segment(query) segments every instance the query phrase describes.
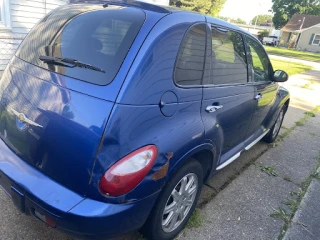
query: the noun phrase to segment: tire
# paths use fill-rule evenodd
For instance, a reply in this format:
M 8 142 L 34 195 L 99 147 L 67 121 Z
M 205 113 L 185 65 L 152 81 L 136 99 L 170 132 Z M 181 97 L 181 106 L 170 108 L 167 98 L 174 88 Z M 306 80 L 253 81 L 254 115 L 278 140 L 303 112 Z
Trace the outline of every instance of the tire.
M 196 206 L 203 184 L 203 170 L 201 164 L 195 159 L 190 159 L 184 166 L 180 168 L 166 184 L 159 196 L 152 211 L 151 212 L 145 224 L 140 231 L 148 240 L 169 240 L 174 239 L 185 226 Z M 195 186 L 197 186 L 193 195 L 186 192 L 187 199 L 186 201 L 184 196 L 179 194 L 182 192 L 181 186 L 183 181 L 186 180 L 186 188 L 193 177 L 193 182 L 188 190 L 192 192 L 192 191 Z M 164 213 L 165 207 L 174 209 L 165 215 Z M 176 199 L 174 199 L 173 194 L 174 188 L 178 195 Z M 173 224 L 174 217 L 177 216 L 176 224 Z M 189 206 L 184 205 L 189 198 Z M 177 199 L 179 202 L 174 204 Z M 178 210 L 181 205 L 180 212 Z M 170 216 L 173 216 L 170 221 Z
M 269 143 L 273 143 L 276 139 L 278 135 L 281 128 L 286 111 L 286 109 L 284 106 L 279 113 L 276 121 L 272 127 L 269 132 L 263 139 L 265 142 Z

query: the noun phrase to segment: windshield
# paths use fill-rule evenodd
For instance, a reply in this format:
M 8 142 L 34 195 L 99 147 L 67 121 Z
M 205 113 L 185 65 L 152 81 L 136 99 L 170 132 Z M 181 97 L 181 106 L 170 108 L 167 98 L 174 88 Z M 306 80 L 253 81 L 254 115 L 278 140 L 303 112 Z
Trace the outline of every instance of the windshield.
M 80 8 L 74 8 L 73 11 L 64 12 L 63 8 L 59 11 L 55 11 L 44 19 L 34 28 L 23 42 L 16 55 L 23 60 L 35 65 L 66 76 L 99 85 L 107 85 L 114 79 L 145 19 L 143 11 L 133 8 L 110 6 L 100 10 Z M 58 64 L 53 61 L 43 61 L 38 58 L 48 57 L 72 59 L 93 66 L 104 71 L 95 71 L 87 67 L 69 67 L 64 64 Z

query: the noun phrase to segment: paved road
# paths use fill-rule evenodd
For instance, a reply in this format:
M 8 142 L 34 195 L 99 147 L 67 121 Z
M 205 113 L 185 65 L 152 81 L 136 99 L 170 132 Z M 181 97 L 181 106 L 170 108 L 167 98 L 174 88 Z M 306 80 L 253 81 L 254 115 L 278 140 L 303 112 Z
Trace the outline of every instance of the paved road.
M 203 208 L 202 212 L 205 222 L 203 226 L 197 229 L 191 229 L 178 238 L 182 239 L 273 239 L 277 237 L 283 225 L 281 220 L 268 217 L 277 207 L 284 207 L 282 202 L 289 197 L 289 192 L 296 189 L 302 178 L 308 175 L 315 164 L 315 158 L 320 148 L 319 144 L 320 124 L 319 120 L 320 116 L 311 119 L 305 126 L 297 128 L 276 147 L 270 149 L 269 145 L 261 142 L 245 153 L 234 163 L 223 170 L 209 182 L 202 193 L 201 204 Z M 4 193 L 0 190 L 0 239 L 23 239 L 28 240 L 41 239 L 74 239 L 50 228 L 33 217 L 29 217 L 19 213 Z M 317 90 L 318 84 L 313 84 L 315 89 L 307 89 L 299 87 L 300 81 L 309 81 L 308 77 L 318 81 L 320 77 L 318 70 L 298 75 L 285 84 L 292 92 L 292 103 L 284 122 L 285 128 L 291 128 L 301 118 L 305 116 L 304 112 L 313 108 L 320 100 Z M 273 165 L 280 177 L 271 177 L 261 171 L 259 166 L 268 166 Z M 138 234 L 133 234 L 118 239 L 138 239 Z M 287 175 L 294 180 L 294 183 L 283 180 Z

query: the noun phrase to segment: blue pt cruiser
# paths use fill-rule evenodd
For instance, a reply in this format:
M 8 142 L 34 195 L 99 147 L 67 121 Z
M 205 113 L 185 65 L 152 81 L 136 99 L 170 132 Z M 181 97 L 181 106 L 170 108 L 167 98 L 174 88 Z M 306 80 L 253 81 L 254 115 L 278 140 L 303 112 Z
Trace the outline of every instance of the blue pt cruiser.
M 277 83 L 287 81 L 288 75 L 280 70 L 274 70 L 264 49 L 257 39 L 246 32 L 224 21 L 203 15 L 133 1 L 123 2 L 93 1 L 89 3 L 79 0 L 56 9 L 43 18 L 31 31 L 22 43 L 6 68 L 0 83 L 0 185 L 21 212 L 32 215 L 50 226 L 73 235 L 89 238 L 104 238 L 117 236 L 139 229 L 149 239 L 166 240 L 174 238 L 183 228 L 194 210 L 204 182 L 233 161 L 260 140 L 272 142 L 277 136 L 289 104 L 289 92 Z

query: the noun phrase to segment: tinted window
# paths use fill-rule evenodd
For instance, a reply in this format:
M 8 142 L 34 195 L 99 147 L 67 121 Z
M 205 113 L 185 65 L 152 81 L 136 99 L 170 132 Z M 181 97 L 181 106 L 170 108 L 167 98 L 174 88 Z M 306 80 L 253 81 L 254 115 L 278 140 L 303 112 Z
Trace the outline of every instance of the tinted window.
M 206 35 L 206 24 L 199 24 L 194 26 L 188 31 L 183 40 L 180 49 L 176 63 L 175 70 L 174 78 L 176 83 L 180 85 L 200 85 L 202 82 L 203 71 L 204 65 L 205 47 L 206 41 L 205 39 Z
M 17 54 L 17 56 L 30 63 L 64 75 L 99 85 L 105 85 L 111 82 L 116 75 L 139 30 L 144 22 L 145 16 L 141 10 L 130 8 L 122 8 L 111 6 L 103 10 L 90 11 L 83 13 L 84 10 L 76 10 L 64 14 L 59 11 L 52 14 L 46 19 L 38 24 L 31 32 L 21 46 Z M 96 71 L 89 69 L 76 67 L 72 68 L 54 64 L 48 64 L 39 60 L 39 56 L 49 56 L 63 58 L 71 58 L 94 66 L 104 70 L 105 73 Z
M 260 81 L 268 81 L 272 78 L 270 78 L 271 70 L 271 66 L 268 57 L 263 48 L 258 42 L 250 38 L 247 38 L 247 40 L 249 51 L 248 55 L 249 55 L 252 60 L 253 76 L 253 81 L 257 82 Z
M 245 50 L 243 40 L 241 34 L 231 31 L 223 29 L 213 27 L 212 30 L 212 75 L 211 82 L 208 84 L 226 84 L 247 83 L 247 66 Z

